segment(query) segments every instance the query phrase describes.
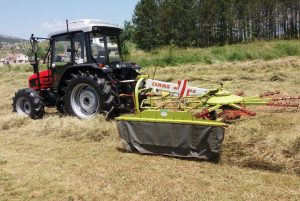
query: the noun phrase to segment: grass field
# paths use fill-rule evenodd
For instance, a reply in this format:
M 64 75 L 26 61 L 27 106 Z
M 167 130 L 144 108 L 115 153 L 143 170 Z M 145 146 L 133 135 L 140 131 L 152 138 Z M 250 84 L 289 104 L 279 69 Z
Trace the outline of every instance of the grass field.
M 185 160 L 167 157 L 142 155 L 130 153 L 124 153 L 120 151 L 121 145 L 114 121 L 107 122 L 100 116 L 87 120 L 82 120 L 72 117 L 61 117 L 54 109 L 47 109 L 47 115 L 41 120 L 34 120 L 11 113 L 12 96 L 18 89 L 27 85 L 27 77 L 31 74 L 26 71 L 0 69 L 0 90 L 1 94 L 0 109 L 0 200 L 133 200 L 296 200 L 300 200 L 300 114 L 299 110 L 290 109 L 286 110 L 277 109 L 255 108 L 258 113 L 256 117 L 244 119 L 230 125 L 226 132 L 221 162 L 216 164 L 201 161 Z M 261 92 L 279 90 L 284 94 L 300 95 L 300 57 L 289 57 L 280 59 L 267 61 L 261 60 L 238 62 L 225 62 L 209 64 L 201 63 L 172 67 L 158 68 L 156 78 L 168 81 L 176 81 L 191 75 L 225 82 L 226 87 L 233 92 L 243 90 L 250 96 Z M 195 77 L 191 77 L 191 81 L 196 85 L 208 85 Z M 154 71 L 154 67 L 144 70 L 151 75 Z
M 249 61 L 258 59 L 267 61 L 286 57 L 287 56 L 300 56 L 300 40 L 275 40 L 273 41 L 257 41 L 249 43 L 230 45 L 220 46 L 216 46 L 205 48 L 187 48 L 185 49 L 172 46 L 167 47 L 151 51 L 152 52 L 145 52 L 136 50 L 133 44 L 128 44 L 131 54 L 129 59 L 136 62 L 142 66 L 146 67 L 151 66 L 176 66 L 189 63 L 200 63 L 211 64 L 228 62 L 241 61 Z

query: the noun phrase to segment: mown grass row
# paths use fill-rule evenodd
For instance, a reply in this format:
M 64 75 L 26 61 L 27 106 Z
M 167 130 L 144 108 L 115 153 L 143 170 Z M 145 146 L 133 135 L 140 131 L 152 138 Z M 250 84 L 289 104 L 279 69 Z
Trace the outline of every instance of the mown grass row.
M 300 55 L 300 40 L 277 40 L 268 42 L 264 41 L 258 41 L 250 43 L 239 44 L 233 45 L 217 46 L 206 48 L 190 48 L 184 49 L 171 46 L 150 52 L 145 52 L 133 50 L 131 51 L 130 60 L 135 62 L 144 67 L 153 66 L 176 66 L 184 64 L 197 63 L 204 63 L 209 64 L 227 62 L 241 61 L 254 60 L 270 60 L 282 58 L 288 56 L 296 56 Z

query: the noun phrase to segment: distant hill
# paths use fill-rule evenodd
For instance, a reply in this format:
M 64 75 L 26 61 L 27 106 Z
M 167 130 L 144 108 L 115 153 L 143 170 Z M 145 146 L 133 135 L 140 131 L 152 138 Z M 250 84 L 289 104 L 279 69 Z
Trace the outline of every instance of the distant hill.
M 11 36 L 3 35 L 0 34 L 0 43 L 9 43 L 7 44 L 18 43 L 26 42 L 29 40 L 22 39 L 15 37 Z

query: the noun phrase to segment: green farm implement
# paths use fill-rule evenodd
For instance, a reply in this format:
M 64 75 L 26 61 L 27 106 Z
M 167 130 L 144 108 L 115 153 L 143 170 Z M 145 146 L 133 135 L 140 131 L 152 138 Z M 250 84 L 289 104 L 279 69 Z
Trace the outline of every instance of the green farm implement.
M 224 138 L 225 127 L 228 127 L 228 122 L 244 116 L 255 116 L 256 113 L 246 108 L 246 106 L 263 106 L 286 107 L 296 107 L 300 106 L 295 101 L 300 99 L 300 96 L 292 97 L 279 97 L 279 92 L 269 92 L 251 97 L 243 97 L 242 94 L 233 94 L 224 90 L 221 83 L 214 89 L 206 89 L 188 86 L 188 80 L 181 81 L 177 84 L 148 79 L 148 76 L 142 75 L 136 80 L 135 89 L 133 96 L 135 108 L 134 114 L 124 115 L 117 118 L 117 122 L 118 130 L 125 148 L 129 151 L 135 151 L 148 154 L 157 154 L 213 160 L 218 159 L 221 149 L 221 145 Z

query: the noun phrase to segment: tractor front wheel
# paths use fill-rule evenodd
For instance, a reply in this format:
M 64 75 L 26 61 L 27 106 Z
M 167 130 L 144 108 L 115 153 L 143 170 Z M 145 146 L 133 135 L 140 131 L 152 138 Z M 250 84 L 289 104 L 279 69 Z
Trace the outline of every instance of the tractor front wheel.
M 26 115 L 32 118 L 33 119 L 38 119 L 43 117 L 44 113 L 44 105 L 41 100 L 38 93 L 34 90 L 29 88 L 23 88 L 25 89 L 21 89 L 16 93 L 14 99 L 13 97 L 13 102 L 12 107 L 13 105 L 13 111 L 18 113 L 21 114 Z
M 90 74 L 88 71 L 84 73 L 79 71 L 75 74 L 71 74 L 71 79 L 65 82 L 69 85 L 65 89 L 65 98 L 64 96 L 65 101 L 66 109 L 69 114 L 77 116 L 81 118 L 88 118 L 93 116 L 97 114 L 97 113 L 110 111 L 114 105 L 114 97 L 112 94 L 112 89 L 110 85 L 106 82 L 104 78 L 100 78 L 95 74 Z

